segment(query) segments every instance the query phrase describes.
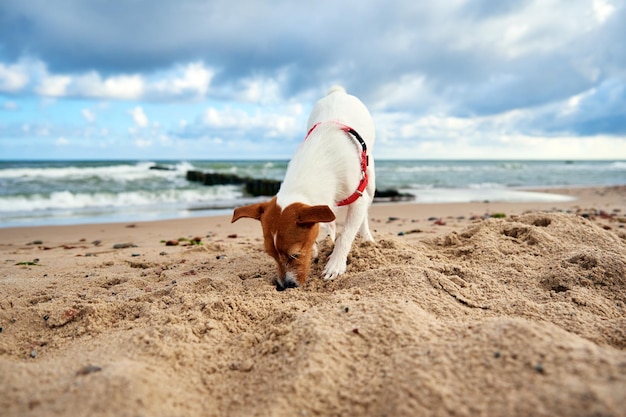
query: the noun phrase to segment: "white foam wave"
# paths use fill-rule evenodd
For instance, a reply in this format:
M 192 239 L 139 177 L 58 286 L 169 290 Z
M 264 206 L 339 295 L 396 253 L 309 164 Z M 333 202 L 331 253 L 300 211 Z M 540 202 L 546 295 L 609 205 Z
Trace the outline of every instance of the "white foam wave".
M 505 189 L 506 187 L 504 184 L 492 182 L 484 182 L 482 183 L 477 183 L 469 184 L 468 188 L 470 189 L 481 190 L 492 190 Z
M 175 189 L 158 191 L 135 191 L 115 193 L 100 192 L 90 193 L 74 193 L 70 191 L 61 191 L 48 194 L 35 194 L 27 196 L 8 196 L 0 198 L 0 212 L 26 212 L 99 208 L 105 209 L 109 208 L 116 209 L 128 207 L 170 205 L 174 204 L 181 206 L 226 200 L 233 200 L 242 197 L 241 189 L 231 186 L 218 186 L 198 189 L 179 190 Z
M 416 202 L 421 203 L 458 203 L 481 202 L 489 201 L 494 202 L 562 202 L 573 201 L 575 197 L 565 195 L 498 188 L 464 188 L 462 189 L 404 189 L 400 191 L 416 195 Z
M 0 179 L 30 179 L 35 180 L 40 179 L 61 180 L 87 178 L 92 177 L 96 177 L 106 181 L 118 181 L 122 182 L 152 178 L 157 177 L 172 178 L 179 177 L 187 171 L 193 169 L 193 165 L 187 162 L 181 162 L 172 166 L 167 170 L 149 169 L 156 165 L 161 165 L 153 162 L 139 162 L 134 163 L 115 165 L 91 166 L 80 166 L 76 165 L 45 167 L 31 167 L 6 169 L 0 170 Z
M 446 166 L 424 165 L 420 165 L 416 166 L 406 166 L 392 167 L 391 172 L 407 173 L 430 172 L 465 172 L 475 170 L 475 167 L 467 166 Z

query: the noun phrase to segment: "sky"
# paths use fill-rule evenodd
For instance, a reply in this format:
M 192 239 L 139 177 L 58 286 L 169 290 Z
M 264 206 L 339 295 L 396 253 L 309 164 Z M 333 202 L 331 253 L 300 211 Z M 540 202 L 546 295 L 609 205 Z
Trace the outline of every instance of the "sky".
M 288 159 L 305 136 L 308 113 L 332 85 L 341 85 L 367 105 L 376 123 L 375 159 L 626 159 L 626 0 L 455 0 L 436 2 L 409 0 L 301 0 L 126 0 L 1 0 L 0 5 L 0 160 L 130 159 L 140 160 Z

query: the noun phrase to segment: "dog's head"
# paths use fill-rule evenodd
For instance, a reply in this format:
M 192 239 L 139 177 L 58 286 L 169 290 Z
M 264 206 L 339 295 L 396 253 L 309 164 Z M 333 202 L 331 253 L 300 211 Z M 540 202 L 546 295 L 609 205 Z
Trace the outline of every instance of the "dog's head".
M 276 203 L 276 197 L 270 201 L 241 207 L 235 209 L 231 222 L 234 222 L 241 218 L 254 218 L 262 223 L 265 251 L 277 261 L 278 273 L 276 284 L 278 290 L 295 287 L 303 284 L 308 276 L 315 241 L 318 235 L 320 222 L 331 222 L 335 220 L 335 216 L 332 210 L 327 206 L 311 206 L 300 203 L 293 203 L 283 209 Z

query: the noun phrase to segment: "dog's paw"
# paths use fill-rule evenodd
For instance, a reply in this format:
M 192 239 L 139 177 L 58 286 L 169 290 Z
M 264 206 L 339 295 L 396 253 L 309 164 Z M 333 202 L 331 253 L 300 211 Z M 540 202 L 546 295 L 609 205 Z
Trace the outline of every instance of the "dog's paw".
M 324 280 L 333 280 L 346 271 L 346 260 L 340 261 L 342 260 L 337 261 L 331 256 L 326 265 L 324 271 Z

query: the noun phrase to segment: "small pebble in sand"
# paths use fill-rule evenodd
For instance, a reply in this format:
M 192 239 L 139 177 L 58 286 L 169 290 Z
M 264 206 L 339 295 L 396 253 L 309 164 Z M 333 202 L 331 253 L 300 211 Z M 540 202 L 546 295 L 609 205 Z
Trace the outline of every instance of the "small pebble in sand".
M 102 370 L 102 368 L 98 366 L 90 365 L 86 365 L 88 366 L 85 366 L 79 370 L 78 370 L 76 374 L 79 375 L 87 375 L 91 373 L 98 372 Z
M 34 359 L 35 358 L 37 357 L 37 351 L 36 349 L 32 349 L 30 353 L 30 357 Z
M 418 233 L 422 233 L 422 230 L 420 229 L 411 229 L 413 230 L 406 231 L 402 231 L 398 232 L 398 236 L 402 236 L 410 234 Z
M 236 234 L 231 234 L 226 237 L 230 238 L 234 238 L 233 239 L 238 237 L 238 235 Z
M 113 245 L 113 248 L 116 249 L 133 248 L 138 246 L 132 243 L 118 243 Z
M 242 361 L 244 362 L 231 363 L 230 367 L 230 370 L 244 372 L 249 372 L 253 369 L 254 363 L 255 362 L 249 361 Z

